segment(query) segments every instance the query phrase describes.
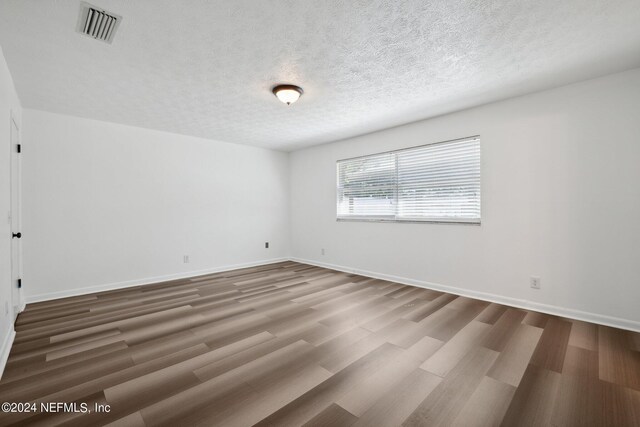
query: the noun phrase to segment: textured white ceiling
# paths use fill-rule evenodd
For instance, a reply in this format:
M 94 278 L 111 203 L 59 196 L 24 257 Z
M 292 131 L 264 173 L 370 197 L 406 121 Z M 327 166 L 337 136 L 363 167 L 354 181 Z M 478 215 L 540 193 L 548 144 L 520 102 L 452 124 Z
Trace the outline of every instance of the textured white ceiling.
M 289 150 L 356 135 L 516 95 L 640 66 L 640 0 L 430 0 L 95 0 L 89 2 L 124 17 L 111 46 L 74 33 L 80 2 L 76 0 L 0 0 L 0 41 L 24 107 L 50 111 L 215 139 L 285 150 Z M 296 83 L 305 89 L 304 97 L 290 108 L 279 102 L 269 90 L 276 83 Z

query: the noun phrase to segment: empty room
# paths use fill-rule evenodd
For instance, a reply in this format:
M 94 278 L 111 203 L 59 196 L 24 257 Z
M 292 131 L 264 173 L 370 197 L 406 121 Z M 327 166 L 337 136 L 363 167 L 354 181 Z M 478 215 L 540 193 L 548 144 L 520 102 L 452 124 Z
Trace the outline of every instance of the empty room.
M 0 261 L 0 426 L 462 426 L 640 426 L 640 2 L 636 0 L 322 0 L 0 0 Z

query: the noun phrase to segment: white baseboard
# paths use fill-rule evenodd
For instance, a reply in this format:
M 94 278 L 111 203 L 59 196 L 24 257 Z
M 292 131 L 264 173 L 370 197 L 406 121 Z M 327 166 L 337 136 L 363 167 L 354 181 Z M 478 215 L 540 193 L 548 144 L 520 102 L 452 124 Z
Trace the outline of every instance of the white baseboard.
M 27 303 L 31 303 L 118 289 L 156 283 L 171 280 L 180 279 L 238 269 L 270 264 L 289 260 L 297 262 L 331 269 L 395 282 L 449 293 L 482 300 L 574 319 L 633 331 L 640 332 L 640 322 L 633 320 L 609 316 L 525 300 L 461 288 L 430 282 L 349 267 L 293 257 L 272 259 L 240 264 L 222 266 L 209 269 L 179 273 L 175 274 L 101 285 L 65 291 L 42 294 L 26 297 Z
M 551 305 L 539 303 L 527 300 L 514 298 L 483 292 L 448 286 L 440 284 L 359 269 L 293 257 L 289 260 L 297 262 L 370 277 L 449 293 L 472 298 L 544 313 L 628 330 L 640 332 L 640 322 L 628 319 L 614 317 Z
M 10 352 L 16 333 L 12 327 L 10 333 L 6 337 L 0 348 L 0 380 L 2 377 Z
M 216 267 L 208 269 L 178 273 L 169 275 L 158 276 L 147 278 L 106 284 L 63 291 L 26 296 L 26 304 L 88 294 L 131 287 L 156 283 L 172 280 L 181 279 L 227 271 L 238 269 L 258 266 L 271 264 L 279 262 L 288 261 L 288 258 L 277 258 L 273 259 L 237 264 Z

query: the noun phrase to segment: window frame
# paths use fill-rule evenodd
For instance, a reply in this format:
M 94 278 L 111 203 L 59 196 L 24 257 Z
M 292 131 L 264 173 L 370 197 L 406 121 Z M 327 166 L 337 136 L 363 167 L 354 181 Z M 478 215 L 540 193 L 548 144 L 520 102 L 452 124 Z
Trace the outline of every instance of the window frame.
M 345 158 L 336 160 L 335 212 L 337 222 L 373 222 L 396 223 L 421 224 L 451 224 L 480 226 L 482 222 L 482 147 L 480 135 L 473 135 L 471 136 L 424 144 L 398 149 L 372 153 L 364 155 Z M 480 186 L 479 201 L 479 215 L 478 219 L 470 219 L 466 218 L 460 219 L 435 218 L 419 219 L 415 218 L 405 219 L 399 219 L 397 213 L 393 215 L 367 216 L 352 216 L 344 217 L 339 215 L 338 208 L 340 193 L 340 162 L 351 160 L 362 159 L 385 154 L 396 153 L 431 146 L 464 141 L 469 140 L 478 140 L 480 172 L 479 182 Z M 395 204 L 397 210 L 398 203 L 397 181 L 396 181 Z M 396 179 L 398 174 L 396 157 Z

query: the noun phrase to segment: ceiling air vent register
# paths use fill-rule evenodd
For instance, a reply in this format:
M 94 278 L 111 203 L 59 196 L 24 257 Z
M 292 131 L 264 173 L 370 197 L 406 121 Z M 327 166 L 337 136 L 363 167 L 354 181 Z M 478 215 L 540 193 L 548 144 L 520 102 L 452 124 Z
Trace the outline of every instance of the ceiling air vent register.
M 79 33 L 107 43 L 111 43 L 122 17 L 81 1 L 77 30 Z

